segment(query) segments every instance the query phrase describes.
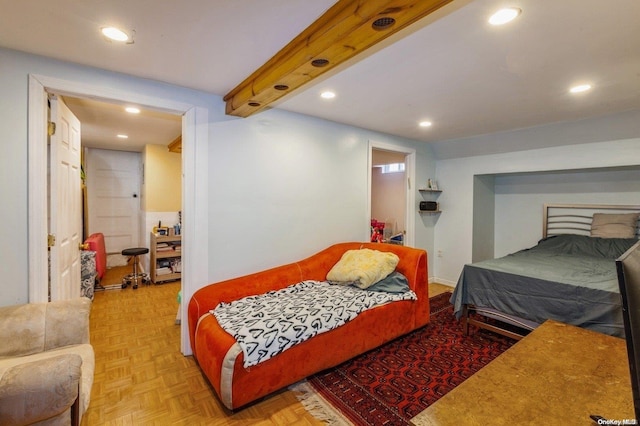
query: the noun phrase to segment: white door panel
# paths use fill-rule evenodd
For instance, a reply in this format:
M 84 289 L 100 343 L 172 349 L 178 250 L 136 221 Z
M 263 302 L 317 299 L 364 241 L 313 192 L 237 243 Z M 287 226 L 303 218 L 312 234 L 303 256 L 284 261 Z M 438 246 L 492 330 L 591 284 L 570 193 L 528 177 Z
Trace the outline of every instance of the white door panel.
M 52 96 L 51 101 L 51 117 L 56 126 L 55 132 L 50 139 L 50 162 L 49 233 L 54 235 L 56 240 L 50 250 L 51 264 L 50 279 L 51 277 L 50 300 L 56 300 L 68 299 L 80 296 L 80 255 L 79 246 L 82 236 L 81 186 L 80 165 L 80 122 L 59 98 Z
M 106 250 L 109 254 L 119 253 L 126 248 L 139 246 L 141 165 L 140 153 L 97 149 L 87 149 L 87 182 L 89 221 L 89 233 L 100 232 L 104 234 Z

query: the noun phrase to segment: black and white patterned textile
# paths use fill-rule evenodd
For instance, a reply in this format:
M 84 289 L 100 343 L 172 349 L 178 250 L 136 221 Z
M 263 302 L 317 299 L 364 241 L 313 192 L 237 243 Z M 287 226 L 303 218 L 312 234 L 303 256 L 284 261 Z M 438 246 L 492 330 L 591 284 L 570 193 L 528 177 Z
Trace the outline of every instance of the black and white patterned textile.
M 255 296 L 251 296 L 228 303 L 221 303 L 211 312 L 223 329 L 235 338 L 244 353 L 244 368 L 250 367 L 266 360 L 316 335 L 336 328 L 355 318 L 359 313 L 376 306 L 399 300 L 417 300 L 416 294 L 412 291 L 397 294 L 368 291 L 349 286 L 334 285 L 324 282 L 308 280 L 279 290 Z
M 94 299 L 94 289 L 97 275 L 96 262 L 96 252 L 94 251 L 84 250 L 80 252 L 81 268 L 81 290 L 80 295 L 88 298 L 92 300 Z

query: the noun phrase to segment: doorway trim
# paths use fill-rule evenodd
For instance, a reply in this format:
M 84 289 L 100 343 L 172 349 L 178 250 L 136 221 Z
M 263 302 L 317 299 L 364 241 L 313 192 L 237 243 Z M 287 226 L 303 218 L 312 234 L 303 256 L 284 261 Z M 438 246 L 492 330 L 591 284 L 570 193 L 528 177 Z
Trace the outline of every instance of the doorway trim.
M 46 76 L 29 74 L 28 114 L 28 285 L 30 302 L 44 302 L 48 301 L 47 233 L 47 93 L 90 98 L 113 102 L 130 102 L 182 116 L 182 174 L 183 232 L 184 236 L 181 317 L 186 318 L 187 302 L 195 291 L 208 283 L 208 139 L 208 109 L 164 98 L 159 98 L 117 89 Z M 191 355 L 187 321 L 181 321 L 181 352 L 186 355 Z M 196 180 L 196 176 L 205 177 Z
M 368 147 L 368 157 L 367 180 L 368 189 L 367 198 L 367 209 L 366 213 L 368 230 L 365 241 L 369 241 L 371 237 L 370 232 L 371 212 L 372 198 L 371 196 L 372 186 L 373 149 L 401 153 L 405 155 L 406 191 L 405 221 L 406 233 L 403 242 L 405 246 L 414 247 L 415 243 L 415 192 L 413 188 L 415 184 L 415 173 L 416 153 L 415 149 L 398 145 L 369 140 Z

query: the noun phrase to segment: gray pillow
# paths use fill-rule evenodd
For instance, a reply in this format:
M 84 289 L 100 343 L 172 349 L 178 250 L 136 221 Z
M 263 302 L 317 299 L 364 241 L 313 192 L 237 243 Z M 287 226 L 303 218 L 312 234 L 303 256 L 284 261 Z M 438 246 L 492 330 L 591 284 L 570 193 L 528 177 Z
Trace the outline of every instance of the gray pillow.
M 402 274 L 400 272 L 394 271 L 386 277 L 370 286 L 365 290 L 370 291 L 384 292 L 391 293 L 404 293 L 410 290 L 407 278 Z

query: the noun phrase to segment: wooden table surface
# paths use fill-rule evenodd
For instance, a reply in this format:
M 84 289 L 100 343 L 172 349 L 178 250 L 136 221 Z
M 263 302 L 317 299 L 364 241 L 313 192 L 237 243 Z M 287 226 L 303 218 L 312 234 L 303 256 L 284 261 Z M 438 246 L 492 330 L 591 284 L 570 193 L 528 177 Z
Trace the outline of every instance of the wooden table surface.
M 411 420 L 414 426 L 435 425 L 515 425 L 528 424 L 597 425 L 589 416 L 595 414 L 610 420 L 626 420 L 635 418 L 633 404 L 627 353 L 624 339 L 614 337 L 549 320 L 536 329 L 482 369 Z

